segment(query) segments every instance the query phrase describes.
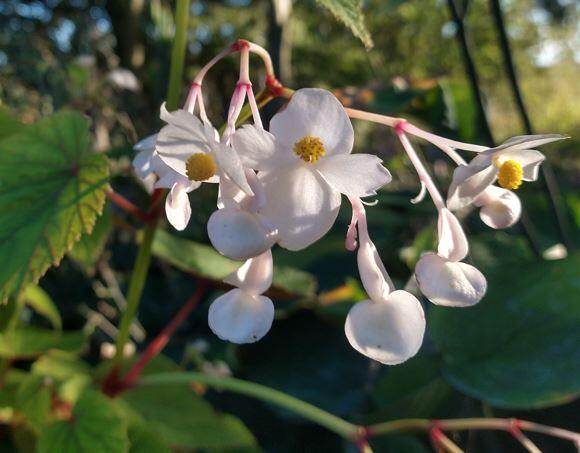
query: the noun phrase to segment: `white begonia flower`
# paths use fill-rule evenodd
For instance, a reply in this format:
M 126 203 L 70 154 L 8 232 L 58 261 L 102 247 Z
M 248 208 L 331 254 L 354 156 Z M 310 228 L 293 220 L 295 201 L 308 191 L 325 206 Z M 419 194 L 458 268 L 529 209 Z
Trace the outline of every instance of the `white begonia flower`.
M 218 183 L 220 173 L 226 175 L 243 191 L 249 195 L 253 194 L 251 189 L 247 182 L 243 167 L 237 154 L 231 147 L 219 142 L 217 132 L 209 122 L 204 123 L 197 117 L 184 110 L 168 112 L 164 103 L 161 107 L 160 117 L 168 124 L 162 128 L 158 135 L 156 143 L 156 152 L 164 163 L 190 182 L 192 190 L 200 186 L 202 182 Z
M 267 195 L 266 205 L 259 211 L 272 221 L 279 231 L 279 245 L 290 250 L 301 250 L 325 235 L 334 223 L 341 203 L 341 193 L 354 197 L 374 196 L 376 190 L 391 180 L 391 175 L 381 164 L 381 159 L 371 154 L 350 154 L 353 146 L 354 136 L 352 125 L 342 105 L 330 92 L 320 89 L 302 89 L 295 92 L 285 109 L 275 115 L 271 120 L 269 132 L 255 126 L 244 126 L 233 135 L 233 145 L 245 166 L 259 171 L 258 176 Z
M 345 334 L 352 347 L 362 354 L 383 364 L 392 365 L 402 363 L 416 354 L 420 348 L 423 340 L 426 324 L 424 312 L 419 300 L 407 291 L 394 290 L 394 286 L 368 234 L 364 211 L 359 203 L 358 226 L 360 244 L 357 259 L 361 280 L 370 299 L 356 303 L 349 311 L 345 324 Z
M 189 199 L 187 194 L 199 186 L 197 183 L 191 181 L 174 170 L 165 163 L 159 156 L 155 148 L 157 140 L 158 134 L 155 134 L 143 139 L 134 146 L 134 150 L 138 152 L 133 161 L 133 167 L 137 175 L 143 180 L 154 173 L 158 178 L 154 185 L 155 188 L 164 188 L 171 189 L 166 199 L 165 208 L 167 217 L 172 226 L 178 230 L 184 230 L 190 220 L 191 210 Z
M 210 328 L 220 339 L 239 344 L 252 343 L 257 341 L 264 337 L 270 329 L 274 318 L 274 307 L 270 298 L 261 295 L 271 286 L 273 270 L 272 252 L 268 250 L 262 254 L 249 260 L 235 272 L 224 279 L 225 282 L 237 287 L 216 299 L 210 306 L 208 320 Z
M 520 218 L 522 210 L 521 202 L 518 196 L 510 190 L 504 189 L 493 185 L 488 187 L 485 191 L 474 199 L 474 205 L 481 208 L 479 214 L 482 221 L 491 228 L 498 229 L 508 228 L 516 223 Z
M 543 154 L 531 148 L 566 138 L 566 136 L 555 134 L 531 135 L 513 137 L 497 147 L 483 151 L 466 165 L 460 165 L 455 170 L 448 194 L 447 207 L 452 210 L 461 209 L 469 204 L 488 187 L 497 180 L 500 186 L 506 189 L 515 190 L 525 181 L 536 181 L 540 164 L 546 158 Z
M 467 254 L 469 249 L 467 240 L 458 220 L 448 209 L 444 208 L 439 211 L 438 228 L 438 234 L 439 240 L 438 253 L 428 253 L 422 256 L 416 265 L 415 274 L 421 292 L 434 304 L 453 307 L 465 307 L 474 305 L 480 301 L 486 292 L 487 286 L 486 280 L 482 273 L 472 265 L 460 262 Z

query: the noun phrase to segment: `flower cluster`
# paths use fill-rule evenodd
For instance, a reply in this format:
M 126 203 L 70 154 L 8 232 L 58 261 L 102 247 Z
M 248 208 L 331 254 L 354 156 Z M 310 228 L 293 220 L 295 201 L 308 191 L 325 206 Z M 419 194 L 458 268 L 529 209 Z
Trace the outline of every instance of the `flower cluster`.
M 193 83 L 184 108 L 173 112 L 161 107 L 161 118 L 166 124 L 157 134 L 138 143 L 134 166 L 138 175 L 143 178 L 155 175 L 155 187 L 169 189 L 165 204 L 167 219 L 178 231 L 186 228 L 191 216 L 189 193 L 206 183 L 219 184 L 217 209 L 208 220 L 207 229 L 211 244 L 224 256 L 246 263 L 223 281 L 235 287 L 214 301 L 209 309 L 209 326 L 219 338 L 236 343 L 252 343 L 267 335 L 274 318 L 274 303 L 264 294 L 272 283 L 273 263 L 271 249 L 275 244 L 292 251 L 303 250 L 324 236 L 334 225 L 344 194 L 352 205 L 353 215 L 344 246 L 351 251 L 356 250 L 360 278 L 369 298 L 352 306 L 346 320 L 345 333 L 350 343 L 359 352 L 384 364 L 398 364 L 415 355 L 421 346 L 426 325 L 422 303 L 414 294 L 395 288 L 369 235 L 362 198 L 375 195 L 379 189 L 391 181 L 391 175 L 376 155 L 353 152 L 354 134 L 350 118 L 367 120 L 393 127 L 418 175 L 422 186 L 421 194 L 412 202 L 419 202 L 428 192 L 438 212 L 438 252 L 424 254 L 416 264 L 415 275 L 421 293 L 433 304 L 464 308 L 478 303 L 486 293 L 486 279 L 478 269 L 464 262 L 469 250 L 467 239 L 459 221 L 453 212 L 471 205 L 479 207 L 482 221 L 493 229 L 512 226 L 519 219 L 522 204 L 514 192 L 523 182 L 535 180 L 544 155 L 531 148 L 563 138 L 558 135 L 516 137 L 495 148 L 460 143 L 430 134 L 402 120 L 344 108 L 333 94 L 323 89 L 307 88 L 294 92 L 286 106 L 272 118 L 268 130 L 264 129 L 249 77 L 248 53 L 254 51 L 264 58 L 264 49 L 244 41 L 227 49 L 202 70 Z M 220 135 L 207 118 L 202 93 L 202 80 L 208 69 L 222 57 L 239 50 L 241 57 L 240 77 L 232 97 L 224 132 Z M 445 201 L 415 151 L 407 135 L 412 135 L 428 140 L 447 154 L 458 164 Z M 254 122 L 236 130 L 236 124 L 247 98 Z M 455 149 L 478 153 L 471 162 L 466 163 Z

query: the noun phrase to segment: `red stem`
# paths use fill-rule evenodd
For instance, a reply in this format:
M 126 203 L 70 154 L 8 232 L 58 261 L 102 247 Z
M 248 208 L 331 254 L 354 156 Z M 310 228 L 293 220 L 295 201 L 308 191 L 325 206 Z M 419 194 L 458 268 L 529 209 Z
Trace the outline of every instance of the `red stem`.
M 112 190 L 108 190 L 107 193 L 108 198 L 117 206 L 126 212 L 134 216 L 139 219 L 145 223 L 147 223 L 150 221 L 150 217 L 147 213 L 142 210 L 137 206 L 118 193 Z
M 190 314 L 194 308 L 198 305 L 206 292 L 208 285 L 208 281 L 200 279 L 196 290 L 193 294 L 182 307 L 175 316 L 164 328 L 158 336 L 149 344 L 144 352 L 138 360 L 129 370 L 123 378 L 121 388 L 129 388 L 134 386 L 138 379 L 142 371 L 147 364 L 162 351 L 175 331 Z

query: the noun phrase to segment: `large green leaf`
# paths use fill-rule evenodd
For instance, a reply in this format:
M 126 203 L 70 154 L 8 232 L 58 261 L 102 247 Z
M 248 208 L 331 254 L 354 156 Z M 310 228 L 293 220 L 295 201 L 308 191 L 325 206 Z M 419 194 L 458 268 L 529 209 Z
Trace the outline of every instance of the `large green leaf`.
M 38 453 L 123 453 L 128 451 L 129 444 L 126 423 L 117 413 L 114 408 L 113 402 L 95 391 L 87 391 L 75 406 L 70 420 L 52 422 L 42 431 L 38 443 Z
M 35 375 L 29 375 L 20 385 L 16 397 L 16 407 L 25 417 L 28 423 L 36 433 L 38 433 L 47 420 L 51 409 L 51 382 L 43 377 Z
M 580 293 L 580 253 L 567 259 L 553 262 L 528 262 L 499 269 L 497 273 L 489 278 L 489 293 L 478 306 L 467 309 L 453 309 L 437 307 L 431 311 L 430 322 L 433 337 L 444 358 L 444 373 L 450 383 L 461 391 L 499 407 L 527 409 L 557 405 L 571 400 L 580 394 L 580 308 L 577 298 Z
M 72 352 L 79 352 L 83 347 L 86 341 L 86 335 L 83 331 L 73 332 L 61 332 L 29 327 L 9 330 L 0 334 L 0 358 L 15 359 L 24 359 L 36 357 L 52 349 L 59 349 Z
M 91 232 L 97 217 L 101 212 L 105 201 L 108 178 L 108 165 L 105 155 L 90 153 L 88 120 L 77 112 L 59 112 L 0 141 L 0 248 L 3 264 L 0 268 L 0 301 L 13 296 L 30 283 L 36 283 L 51 265 L 57 265 L 64 255 L 82 235 Z
M 159 258 L 165 260 L 181 270 L 201 277 L 219 282 L 242 265 L 242 262 L 231 260 L 221 255 L 210 246 L 179 238 L 160 229 L 156 235 L 152 248 L 152 253 Z M 291 268 L 275 266 L 273 281 L 273 297 L 304 296 L 313 296 L 316 285 L 314 278 L 311 274 Z
M 154 431 L 158 432 L 165 443 L 178 447 L 190 449 L 214 449 L 235 448 L 246 451 L 255 447 L 255 441 L 252 435 L 238 418 L 228 415 L 218 415 L 209 404 L 190 387 L 182 385 L 160 385 L 134 389 L 124 393 L 122 398 L 145 419 L 147 423 Z
M 12 115 L 8 109 L 0 105 L 0 140 L 19 131 L 23 129 L 25 125 Z
M 85 272 L 90 274 L 94 273 L 95 264 L 102 254 L 111 233 L 113 225 L 110 210 L 105 209 L 102 215 L 97 219 L 92 234 L 84 235 L 79 242 L 75 244 L 73 249 L 68 254 Z
M 362 0 L 316 0 L 319 4 L 329 10 L 335 17 L 337 19 L 345 24 L 351 30 L 353 34 L 361 40 L 367 49 L 368 49 L 373 47 L 373 42 L 364 22 L 364 17 L 361 8 Z

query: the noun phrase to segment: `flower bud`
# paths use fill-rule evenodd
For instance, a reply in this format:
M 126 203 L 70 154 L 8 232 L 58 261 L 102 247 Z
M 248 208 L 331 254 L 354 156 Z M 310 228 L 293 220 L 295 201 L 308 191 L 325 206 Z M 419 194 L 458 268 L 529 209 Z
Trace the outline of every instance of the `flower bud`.
M 277 239 L 277 231 L 264 216 L 235 208 L 224 208 L 213 213 L 208 222 L 207 229 L 210 240 L 215 249 L 225 256 L 235 260 L 245 260 L 259 255 L 272 247 Z
M 474 204 L 480 208 L 480 217 L 483 222 L 490 227 L 496 229 L 500 229 L 507 228 L 515 224 L 520 218 L 522 209 L 519 197 L 512 191 L 495 186 L 490 186 L 480 195 L 474 200 Z

